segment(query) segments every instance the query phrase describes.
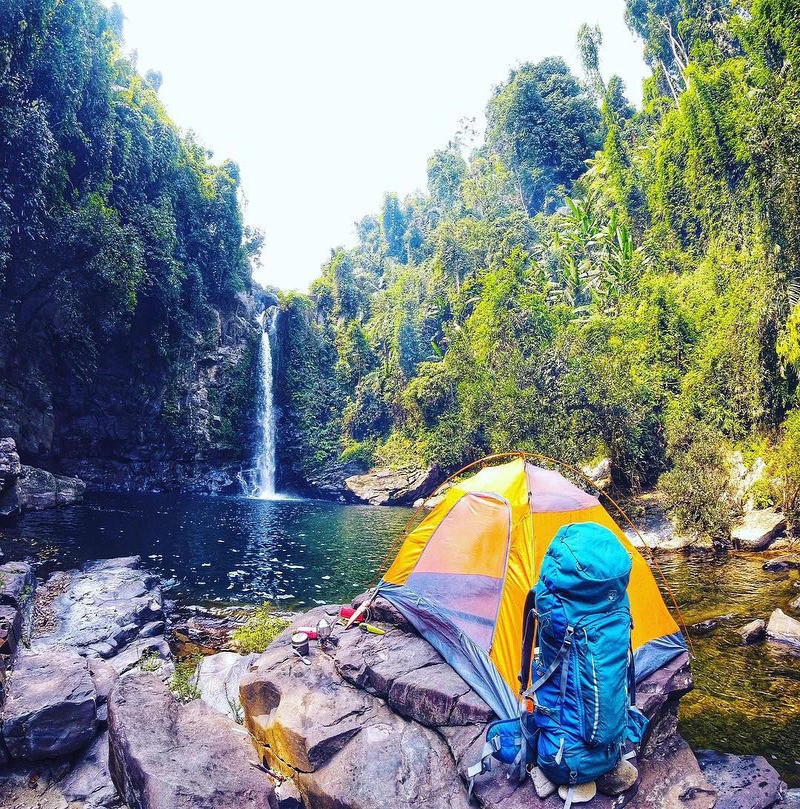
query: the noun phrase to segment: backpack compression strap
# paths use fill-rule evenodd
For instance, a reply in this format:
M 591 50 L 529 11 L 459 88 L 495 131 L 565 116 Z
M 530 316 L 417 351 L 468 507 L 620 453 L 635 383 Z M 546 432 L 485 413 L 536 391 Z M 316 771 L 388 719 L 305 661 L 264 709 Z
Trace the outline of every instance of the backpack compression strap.
M 469 779 L 468 794 L 468 802 L 472 802 L 472 797 L 475 777 L 491 770 L 491 760 L 494 753 L 500 751 L 500 740 L 498 736 L 494 736 L 491 740 L 486 742 L 482 750 L 480 760 L 475 764 L 468 768 L 466 774 Z
M 520 682 L 520 696 L 527 688 L 531 671 L 531 667 L 533 648 L 533 644 L 535 636 L 537 614 L 535 608 L 535 590 L 531 589 L 526 597 L 523 614 L 523 635 L 521 669 L 518 678 Z

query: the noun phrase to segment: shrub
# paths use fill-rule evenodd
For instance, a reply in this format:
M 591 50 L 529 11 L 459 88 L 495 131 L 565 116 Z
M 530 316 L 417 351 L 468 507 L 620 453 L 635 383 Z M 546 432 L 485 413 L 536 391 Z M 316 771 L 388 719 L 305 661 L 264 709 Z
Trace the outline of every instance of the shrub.
M 800 411 L 795 411 L 790 414 L 782 425 L 780 443 L 776 446 L 767 469 L 774 478 L 774 482 L 787 522 L 788 532 L 793 535 L 800 533 Z
M 721 435 L 708 425 L 684 419 L 669 432 L 671 469 L 659 478 L 658 488 L 664 493 L 672 510 L 679 531 L 710 538 L 715 547 L 727 547 L 730 543 L 730 533 L 733 515 L 734 492 L 731 481 L 727 446 Z
M 256 609 L 244 625 L 235 630 L 232 636 L 232 640 L 241 653 L 245 654 L 253 652 L 262 653 L 284 629 L 289 626 L 290 620 L 274 614 L 272 606 L 268 602 L 264 602 L 261 606 Z
M 181 660 L 176 663 L 172 679 L 170 683 L 170 690 L 183 704 L 201 697 L 198 684 L 200 656 L 192 656 Z
M 374 443 L 370 441 L 362 441 L 348 444 L 341 452 L 340 459 L 343 463 L 357 462 L 362 464 L 368 468 L 372 466 L 373 462 L 374 448 Z

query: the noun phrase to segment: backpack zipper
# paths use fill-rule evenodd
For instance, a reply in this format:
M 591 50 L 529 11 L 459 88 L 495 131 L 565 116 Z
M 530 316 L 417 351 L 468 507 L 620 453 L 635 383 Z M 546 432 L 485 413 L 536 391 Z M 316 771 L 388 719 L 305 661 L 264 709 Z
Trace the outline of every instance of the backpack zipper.
M 594 706 L 594 720 L 591 734 L 588 742 L 593 743 L 596 736 L 599 724 L 599 688 L 597 680 L 594 657 L 588 642 L 588 634 L 585 628 L 583 628 L 586 644 L 587 653 L 591 662 L 592 672 L 592 680 L 594 696 L 593 698 Z

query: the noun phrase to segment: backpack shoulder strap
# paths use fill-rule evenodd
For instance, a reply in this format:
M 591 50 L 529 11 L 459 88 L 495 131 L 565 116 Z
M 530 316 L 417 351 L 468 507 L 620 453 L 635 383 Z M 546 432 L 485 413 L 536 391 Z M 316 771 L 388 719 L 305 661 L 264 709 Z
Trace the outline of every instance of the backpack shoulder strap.
M 535 636 L 536 624 L 538 616 L 535 607 L 535 589 L 532 588 L 529 592 L 526 597 L 523 613 L 523 636 L 521 669 L 518 678 L 520 682 L 520 695 L 527 689 L 530 678 L 533 646 Z

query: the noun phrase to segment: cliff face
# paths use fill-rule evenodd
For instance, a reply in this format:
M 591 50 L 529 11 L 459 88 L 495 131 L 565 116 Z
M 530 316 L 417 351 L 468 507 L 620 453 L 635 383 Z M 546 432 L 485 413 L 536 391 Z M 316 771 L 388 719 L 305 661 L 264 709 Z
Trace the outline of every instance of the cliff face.
M 61 377 L 57 365 L 44 356 L 18 354 L 0 379 L 0 434 L 14 438 L 24 461 L 80 477 L 95 488 L 122 489 L 222 491 L 237 489 L 238 472 L 250 465 L 254 450 L 254 400 L 257 380 L 259 331 L 256 319 L 256 304 L 251 294 L 238 294 L 225 309 L 208 307 L 207 328 L 198 332 L 176 361 L 166 364 L 153 359 L 151 347 L 131 333 L 109 342 L 90 378 Z

